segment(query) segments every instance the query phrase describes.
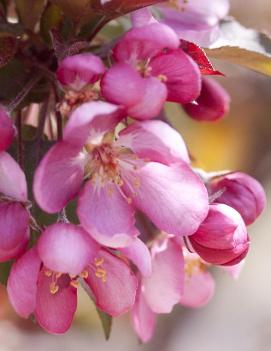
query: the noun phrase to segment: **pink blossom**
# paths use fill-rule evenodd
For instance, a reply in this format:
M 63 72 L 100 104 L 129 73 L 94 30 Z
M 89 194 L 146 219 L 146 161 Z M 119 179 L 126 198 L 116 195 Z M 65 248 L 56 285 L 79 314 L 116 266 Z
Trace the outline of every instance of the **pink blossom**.
M 222 204 L 211 204 L 208 215 L 199 228 L 189 239 L 194 249 L 202 259 L 209 263 L 219 265 L 234 265 L 241 261 L 247 254 L 249 247 L 249 240 L 244 221 L 238 212 L 229 206 Z
M 193 308 L 197 308 L 205 306 L 212 298 L 214 294 L 215 287 L 215 283 L 213 277 L 208 271 L 207 266 L 196 253 L 191 253 L 184 249 L 185 269 L 184 290 L 180 300 L 181 305 Z
M 4 108 L 0 106 L 0 152 L 1 152 L 7 149 L 11 144 L 15 133 L 15 129 L 11 120 Z
M 225 115 L 229 110 L 230 98 L 228 94 L 224 88 L 220 84 L 214 80 L 203 78 L 202 81 L 202 87 L 200 95 L 194 102 L 183 105 L 184 109 L 189 116 L 198 121 L 215 121 L 225 116 Z
M 117 104 L 124 105 L 127 109 L 127 114 L 135 119 L 144 120 L 152 118 L 158 115 L 166 101 L 182 103 L 187 103 L 194 100 L 199 96 L 201 84 L 199 68 L 196 64 L 183 50 L 179 48 L 180 44 L 177 36 L 174 31 L 165 25 L 154 21 L 150 21 L 147 25 L 138 26 L 133 28 L 129 31 L 121 38 L 113 49 L 113 56 L 116 62 L 105 74 L 101 82 L 101 93 L 108 101 Z
M 78 200 L 77 212 L 81 225 L 99 242 L 104 245 L 117 248 L 129 246 L 138 232 L 135 226 L 134 214 L 136 209 L 146 214 L 157 227 L 167 232 L 178 235 L 190 235 L 195 232 L 207 214 L 208 208 L 208 201 L 206 189 L 200 179 L 194 173 L 186 162 L 188 157 L 182 140 L 171 127 L 160 121 L 139 122 L 120 132 L 118 138 L 114 138 L 114 129 L 123 116 L 123 111 L 116 106 L 102 102 L 91 102 L 82 105 L 72 113 L 64 130 L 63 141 L 57 143 L 46 155 L 41 162 L 36 172 L 34 182 L 34 191 L 36 199 L 41 208 L 50 213 L 58 212 L 73 198 L 79 193 Z M 81 190 L 83 179 L 88 180 Z
M 72 322 L 77 305 L 77 290 L 78 280 L 82 280 L 89 289 L 97 305 L 100 309 L 113 316 L 117 316 L 128 311 L 134 304 L 137 285 L 137 280 L 126 262 L 116 256 L 99 247 L 81 227 L 72 224 L 58 223 L 48 227 L 42 234 L 37 245 L 25 253 L 12 267 L 7 286 L 8 294 L 11 304 L 19 315 L 24 318 L 28 318 L 33 313 L 39 325 L 50 333 L 61 334 L 68 330 Z
M 27 199 L 27 187 L 24 173 L 14 159 L 7 152 L 0 152 L 0 262 L 15 258 L 22 254 L 25 249 L 29 239 L 29 213 L 25 206 Z
M 220 35 L 219 24 L 220 20 L 224 18 L 228 14 L 229 8 L 229 0 L 204 0 L 200 1 L 194 0 L 190 0 L 186 2 L 182 0 L 175 0 L 177 1 L 172 1 L 167 4 L 159 6 L 159 9 L 163 22 L 175 30 L 179 37 L 186 40 L 194 42 L 201 46 L 206 47 L 210 46 Z
M 74 90 L 79 91 L 87 85 L 92 84 L 99 80 L 102 75 L 105 71 L 105 67 L 102 61 L 98 56 L 88 53 L 79 54 L 67 57 L 61 61 L 56 74 L 58 79 L 63 86 L 67 86 Z
M 262 212 L 265 206 L 266 200 L 264 191 L 261 185 L 257 180 L 246 174 L 241 172 L 234 172 L 221 177 L 216 177 L 211 180 L 210 185 L 210 189 L 213 194 L 221 190 L 222 190 L 222 194 L 216 199 L 216 202 L 227 204 L 237 210 L 241 215 L 243 219 L 247 225 L 253 223 Z

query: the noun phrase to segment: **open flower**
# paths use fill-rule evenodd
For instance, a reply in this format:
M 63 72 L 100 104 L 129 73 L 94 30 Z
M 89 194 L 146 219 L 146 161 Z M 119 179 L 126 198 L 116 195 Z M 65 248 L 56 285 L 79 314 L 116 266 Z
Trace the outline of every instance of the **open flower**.
M 208 215 L 195 233 L 189 239 L 194 249 L 203 260 L 209 263 L 217 265 L 234 265 L 240 262 L 247 254 L 249 247 L 249 240 L 245 224 L 239 213 L 234 209 L 229 206 L 222 204 L 211 204 Z
M 159 9 L 163 22 L 175 30 L 179 37 L 196 43 L 204 47 L 208 47 L 210 45 L 218 38 L 220 33 L 219 26 L 219 21 L 228 15 L 229 7 L 229 0 L 201 0 L 203 1 L 192 0 L 186 1 L 182 0 L 170 0 L 164 5 L 159 5 Z
M 117 316 L 126 312 L 133 306 L 137 287 L 137 280 L 126 262 L 115 255 L 98 246 L 81 227 L 72 224 L 58 223 L 48 227 L 42 234 L 36 246 L 28 251 L 13 265 L 8 281 L 7 289 L 10 302 L 18 314 L 24 318 L 28 318 L 30 314 L 34 314 L 36 319 L 40 326 L 49 332 L 57 334 L 63 333 L 69 329 L 77 306 L 77 291 L 78 281 L 82 280 L 90 290 L 97 306 L 102 310 L 113 316 Z
M 114 139 L 114 129 L 123 116 L 122 111 L 116 106 L 101 102 L 90 102 L 82 105 L 72 113 L 64 130 L 63 141 L 57 143 L 46 155 L 41 162 L 36 172 L 34 182 L 34 191 L 36 199 L 41 208 L 50 213 L 58 212 L 73 198 L 79 193 L 77 212 L 81 224 L 95 239 L 104 245 L 117 248 L 128 246 L 133 238 L 139 234 L 135 226 L 134 213 L 136 209 L 144 212 L 157 227 L 169 233 L 180 235 L 190 235 L 195 232 L 200 224 L 207 215 L 208 207 L 207 191 L 200 179 L 191 169 L 187 163 L 188 157 L 183 141 L 176 131 L 161 121 L 140 122 L 121 131 L 118 138 Z M 83 178 L 88 180 L 82 190 Z
M 127 109 L 127 114 L 136 119 L 143 120 L 152 118 L 158 115 L 166 101 L 182 103 L 187 103 L 194 100 L 199 96 L 201 85 L 200 72 L 196 63 L 183 50 L 179 48 L 180 44 L 179 40 L 175 32 L 169 27 L 163 24 L 151 20 L 150 24 L 135 27 L 126 33 L 117 43 L 113 50 L 113 57 L 116 62 L 105 74 L 101 82 L 101 91 L 103 96 L 110 102 L 117 104 L 124 105 Z
M 27 199 L 27 186 L 24 173 L 14 159 L 8 154 L 8 153 L 4 152 L 0 152 L 0 262 L 15 258 L 22 254 L 26 247 L 29 239 L 29 213 L 25 206 Z

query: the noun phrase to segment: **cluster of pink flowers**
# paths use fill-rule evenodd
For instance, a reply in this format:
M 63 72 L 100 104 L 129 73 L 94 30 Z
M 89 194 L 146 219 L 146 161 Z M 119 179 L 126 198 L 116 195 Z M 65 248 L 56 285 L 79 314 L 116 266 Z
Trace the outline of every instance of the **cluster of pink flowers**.
M 213 121 L 221 118 L 229 109 L 229 96 L 219 84 L 205 75 L 218 75 L 199 46 L 179 38 L 191 40 L 197 29 L 189 30 L 191 12 L 180 13 L 162 4 L 159 9 L 164 16 L 163 23 L 154 19 L 149 10 L 140 10 L 132 15 L 133 27 L 117 41 L 109 58 L 110 64 L 107 68 L 101 58 L 91 53 L 83 53 L 67 57 L 59 63 L 56 76 L 63 93 L 63 100 L 58 107 L 65 124 L 62 138 L 56 142 L 44 156 L 36 169 L 33 182 L 34 200 L 45 213 L 60 215 L 58 221 L 46 227 L 40 224 L 41 232 L 35 244 L 28 243 L 33 222 L 25 175 L 17 163 L 6 151 L 12 142 L 16 132 L 5 108 L 0 109 L 0 262 L 14 260 L 7 285 L 10 302 L 20 316 L 26 318 L 33 314 L 41 327 L 51 333 L 64 333 L 69 329 L 76 309 L 78 283 L 88 291 L 98 308 L 112 316 L 118 316 L 130 311 L 133 326 L 141 341 L 148 341 L 153 335 L 157 313 L 170 313 L 176 303 L 191 307 L 202 306 L 210 300 L 214 291 L 214 281 L 209 270 L 212 264 L 228 268 L 233 276 L 237 275 L 250 246 L 246 226 L 254 222 L 264 208 L 265 196 L 261 185 L 250 176 L 240 172 L 208 173 L 192 168 L 185 143 L 179 133 L 160 118 L 166 101 L 180 104 L 193 119 Z M 72 224 L 64 214 L 65 207 L 75 199 L 78 224 Z M 210 27 L 216 32 L 218 19 L 228 11 L 223 0 L 223 8 L 217 7 L 218 14 L 212 16 Z M 207 34 L 207 23 L 203 20 L 197 26 Z M 190 2 L 190 10 L 202 8 Z

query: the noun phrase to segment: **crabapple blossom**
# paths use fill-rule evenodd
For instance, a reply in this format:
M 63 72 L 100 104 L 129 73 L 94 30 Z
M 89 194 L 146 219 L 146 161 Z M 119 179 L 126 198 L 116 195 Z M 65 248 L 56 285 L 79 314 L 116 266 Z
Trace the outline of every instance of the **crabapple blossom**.
M 224 204 L 214 204 L 216 203 L 210 205 L 209 213 L 198 229 L 189 239 L 194 249 L 204 261 L 212 264 L 221 265 L 234 265 L 240 262 L 247 254 L 249 247 L 249 240 L 244 221 L 238 212 L 234 209 Z
M 100 247 L 81 227 L 66 223 L 58 223 L 50 226 L 42 233 L 36 246 L 32 248 L 19 258 L 13 266 L 8 281 L 7 288 L 10 301 L 17 313 L 25 319 L 32 313 L 41 327 L 51 333 L 60 334 L 68 330 L 71 324 L 77 305 L 77 292 L 78 280 L 82 280 L 90 290 L 97 307 L 115 317 L 128 311 L 134 303 L 137 284 L 136 278 L 126 262 L 115 255 Z
M 266 199 L 264 191 L 261 185 L 257 180 L 250 176 L 244 173 L 240 172 L 235 172 L 219 177 L 215 177 L 211 180 L 209 185 L 211 193 L 215 193 L 222 189 L 222 194 L 216 198 L 216 202 L 223 203 L 232 207 L 238 211 L 247 225 L 252 224 L 262 212 L 265 206 Z
M 114 129 L 124 116 L 122 110 L 117 106 L 102 102 L 90 102 L 82 105 L 72 113 L 64 130 L 63 140 L 54 145 L 42 160 L 36 172 L 34 180 L 34 191 L 36 199 L 41 208 L 47 212 L 54 213 L 59 211 L 73 198 L 78 195 L 77 213 L 81 224 L 94 238 L 102 244 L 115 248 L 129 246 L 133 238 L 139 234 L 135 226 L 134 214 L 137 209 L 146 214 L 159 229 L 177 235 L 190 235 L 194 233 L 206 216 L 208 211 L 208 202 L 207 191 L 200 179 L 191 169 L 187 163 L 188 155 L 182 139 L 172 128 L 160 121 L 139 122 L 122 130 L 117 138 L 114 137 Z M 88 180 L 82 188 L 84 178 Z

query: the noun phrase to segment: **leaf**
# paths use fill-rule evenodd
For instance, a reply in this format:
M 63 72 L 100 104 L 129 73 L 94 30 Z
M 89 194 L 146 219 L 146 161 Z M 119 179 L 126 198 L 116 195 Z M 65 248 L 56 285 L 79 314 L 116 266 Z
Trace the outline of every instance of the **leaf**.
M 40 19 L 42 13 L 45 6 L 46 0 L 15 0 L 15 2 L 18 14 L 21 21 L 25 27 L 31 30 L 34 30 L 35 26 L 38 22 Z
M 17 41 L 16 37 L 10 34 L 6 33 L 0 33 L 0 68 L 6 65 L 14 56 L 17 50 Z
M 222 75 L 224 74 L 214 69 L 206 54 L 203 49 L 202 49 L 197 45 L 191 42 L 185 40 L 181 40 L 181 44 L 180 46 L 184 52 L 188 54 L 198 65 L 201 73 L 204 75 Z
M 240 65 L 261 73 L 271 76 L 271 38 L 265 34 L 255 30 L 246 28 L 244 27 L 233 19 L 222 21 L 221 28 L 221 36 L 211 47 L 205 50 L 208 56 L 226 61 L 231 63 Z
M 10 261 L 8 262 L 0 263 L 0 283 L 4 285 L 8 284 L 7 283 L 8 278 L 9 274 L 12 264 Z
M 113 320 L 111 316 L 97 308 L 96 309 L 101 322 L 103 329 L 106 340 L 109 340 L 111 332 L 112 326 L 112 322 Z
M 58 6 L 63 12 L 63 13 L 71 19 L 76 23 L 86 23 L 94 17 L 95 17 L 95 15 L 92 11 L 91 6 L 90 4 L 91 0 L 51 0 L 51 2 Z
M 50 31 L 53 29 L 57 29 L 60 25 L 62 22 L 63 18 L 63 14 L 59 7 L 54 4 L 49 4 L 44 11 L 41 18 L 40 27 L 40 31 L 42 36 L 48 44 L 51 40 L 50 35 Z

